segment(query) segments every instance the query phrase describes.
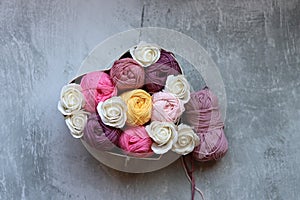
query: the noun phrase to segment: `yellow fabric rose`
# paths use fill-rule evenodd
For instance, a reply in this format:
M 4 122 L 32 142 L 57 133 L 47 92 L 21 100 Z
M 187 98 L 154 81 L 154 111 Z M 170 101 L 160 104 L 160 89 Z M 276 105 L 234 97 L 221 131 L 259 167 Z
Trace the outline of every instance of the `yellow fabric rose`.
M 124 93 L 120 95 L 121 97 L 127 105 L 127 119 L 126 124 L 130 126 L 138 126 L 142 125 L 146 123 L 150 120 L 151 116 L 152 106 L 152 102 L 151 95 L 145 91 L 141 89 L 137 89 L 135 90 L 129 91 Z

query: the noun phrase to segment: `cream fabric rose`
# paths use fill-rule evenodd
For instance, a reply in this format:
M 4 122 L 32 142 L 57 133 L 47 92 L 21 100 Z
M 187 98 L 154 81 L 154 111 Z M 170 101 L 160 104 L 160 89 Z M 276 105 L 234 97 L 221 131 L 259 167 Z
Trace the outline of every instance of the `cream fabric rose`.
M 71 115 L 67 116 L 65 120 L 66 124 L 68 127 L 72 136 L 75 138 L 81 138 L 83 135 L 83 131 L 85 126 L 87 122 L 87 120 L 89 113 L 82 110 L 80 110 L 75 112 Z
M 141 66 L 145 67 L 149 66 L 157 61 L 160 57 L 160 49 L 158 46 L 151 44 L 146 43 L 144 42 L 140 42 L 138 45 L 130 49 L 130 53 L 133 59 L 138 62 Z
M 175 76 L 173 75 L 169 75 L 167 78 L 165 87 L 164 91 L 169 92 L 173 94 L 178 98 L 184 103 L 186 103 L 189 101 L 190 97 L 190 86 L 184 75 L 179 75 Z
M 186 155 L 193 151 L 195 147 L 199 145 L 200 143 L 199 137 L 198 137 L 190 126 L 184 124 L 180 124 L 177 131 L 178 133 L 178 137 L 177 142 L 173 144 L 172 151 L 182 155 Z
M 154 153 L 159 154 L 163 154 L 169 151 L 176 142 L 178 137 L 176 127 L 173 122 L 162 122 L 154 121 L 150 123 L 152 124 L 146 126 L 146 130 L 154 142 L 151 147 Z
M 107 125 L 112 127 L 121 128 L 124 126 L 127 119 L 126 110 L 127 112 L 127 107 L 125 103 L 122 99 L 121 97 L 113 97 L 107 100 L 98 104 L 97 109 L 99 115 L 103 123 Z
M 83 94 L 81 93 L 81 89 L 80 85 L 73 83 L 66 85 L 62 88 L 60 96 L 60 100 L 58 103 L 58 110 L 64 115 L 71 115 L 75 112 L 79 111 L 85 104 L 85 102 Z

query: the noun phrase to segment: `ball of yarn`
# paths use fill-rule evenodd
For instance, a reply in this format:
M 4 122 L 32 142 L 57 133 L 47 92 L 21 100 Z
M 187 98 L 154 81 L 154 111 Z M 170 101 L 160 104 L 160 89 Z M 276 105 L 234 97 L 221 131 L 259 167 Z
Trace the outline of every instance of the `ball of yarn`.
M 172 94 L 167 92 L 157 92 L 152 95 L 152 101 L 153 105 L 152 112 L 151 121 L 170 122 L 177 122 L 178 120 L 181 116 L 185 109 L 184 106 L 183 102 L 181 101 L 176 97 Z
M 125 153 L 139 157 L 148 157 L 150 156 L 154 153 L 151 149 L 152 141 L 150 137 L 148 135 L 146 131 L 144 126 L 138 126 L 136 127 L 131 127 L 123 132 L 119 140 L 119 145 L 125 152 Z
M 126 124 L 130 126 L 140 126 L 146 123 L 150 120 L 151 116 L 152 104 L 151 95 L 145 91 L 141 89 L 137 89 L 131 91 L 125 92 L 120 95 L 122 99 L 123 99 L 127 106 L 127 119 Z
M 113 82 L 117 87 L 117 88 L 121 90 L 134 89 L 140 88 L 144 85 L 145 75 L 144 68 L 137 63 L 136 61 L 131 58 L 124 58 L 119 60 L 115 61 L 111 69 L 110 70 L 110 76 Z
M 162 90 L 165 85 L 167 77 L 170 75 L 175 75 L 182 74 L 181 68 L 175 58 L 171 52 L 168 52 L 164 50 L 161 50 L 161 54 L 159 60 L 155 63 L 145 69 L 145 87 L 147 91 L 151 94 L 152 94 L 161 90 Z
M 218 100 L 217 96 L 213 94 L 211 90 L 206 87 L 202 90 L 195 92 L 191 93 L 189 102 L 185 104 L 185 110 L 184 114 L 182 118 L 184 122 L 192 126 L 196 133 L 201 132 L 206 132 L 206 131 L 218 128 L 223 127 L 224 125 L 221 119 L 221 114 L 219 110 L 218 104 Z
M 82 92 L 85 98 L 86 104 L 84 108 L 86 111 L 91 112 L 96 112 L 96 108 L 98 103 L 106 100 L 117 94 L 117 89 L 113 84 L 111 80 L 109 75 L 104 72 L 99 71 L 95 71 L 87 74 L 82 77 L 80 85 L 82 89 Z
M 201 161 L 205 161 L 216 160 L 222 157 L 226 154 L 228 147 L 228 143 L 226 137 L 224 133 L 224 124 L 221 118 L 221 114 L 219 110 L 218 104 L 218 100 L 217 96 L 213 94 L 209 88 L 205 87 L 204 89 L 197 92 L 192 93 L 190 100 L 185 106 L 186 111 L 183 116 L 183 121 L 193 127 L 193 128 L 200 139 L 200 145 L 195 148 L 193 152 L 193 156 L 196 160 Z
M 193 156 L 196 160 L 201 161 L 208 161 L 217 160 L 223 157 L 226 153 L 228 149 L 228 142 L 224 133 L 223 127 L 219 129 L 211 130 L 207 132 L 198 133 L 198 135 L 200 139 L 200 145 L 195 148 L 193 152 Z
M 89 117 L 87 121 L 86 125 L 84 129 L 84 134 L 82 138 L 84 141 L 92 147 L 98 150 L 111 150 L 114 146 L 118 144 L 118 141 L 120 136 L 122 132 L 120 129 L 118 129 L 104 125 L 101 120 L 97 113 L 92 113 Z

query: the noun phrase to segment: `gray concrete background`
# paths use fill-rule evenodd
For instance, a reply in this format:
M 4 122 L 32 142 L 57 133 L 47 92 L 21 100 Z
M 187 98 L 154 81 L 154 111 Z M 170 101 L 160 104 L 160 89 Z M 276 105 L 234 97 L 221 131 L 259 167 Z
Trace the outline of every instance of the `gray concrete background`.
M 131 199 L 190 199 L 190 186 L 186 179 L 179 161 L 162 170 L 146 174 L 128 174 L 115 171 L 104 166 L 94 159 L 77 140 L 70 137 L 62 117 L 56 108 L 61 87 L 74 76 L 81 62 L 96 45 L 110 35 L 133 28 L 151 26 L 165 27 L 179 31 L 192 37 L 205 48 L 218 66 L 225 83 L 228 101 L 226 124 L 226 132 L 229 142 L 229 151 L 225 158 L 216 163 L 197 164 L 196 181 L 208 200 L 232 199 L 254 200 L 252 199 L 289 200 L 300 199 L 300 132 L 300 2 L 296 0 L 267 1 L 255 0 L 243 0 L 237 1 L 223 0 L 197 1 L 193 0 L 185 1 L 176 0 L 160 1 L 113 1 L 49 0 L 45 1 L 31 0 L 0 0 L 0 72 L 1 98 L 0 102 L 1 118 L 0 173 L 0 199 Z

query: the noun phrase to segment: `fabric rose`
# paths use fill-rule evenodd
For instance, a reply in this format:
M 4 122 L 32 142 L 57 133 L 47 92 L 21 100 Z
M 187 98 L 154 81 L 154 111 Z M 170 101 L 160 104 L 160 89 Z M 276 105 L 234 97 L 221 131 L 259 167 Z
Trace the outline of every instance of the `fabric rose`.
M 80 110 L 76 112 L 69 116 L 65 119 L 66 124 L 68 127 L 72 136 L 75 138 L 81 138 L 83 135 L 83 131 L 85 127 L 89 113 L 86 112 L 82 110 Z
M 185 109 L 183 103 L 176 97 L 173 94 L 165 92 L 157 92 L 159 93 L 154 93 L 152 97 L 153 106 L 152 111 L 151 121 L 158 121 L 177 122 L 180 117 L 184 111 Z
M 81 90 L 82 90 L 80 86 L 80 85 L 73 83 L 66 85 L 62 88 L 60 96 L 60 100 L 58 103 L 58 110 L 64 115 L 71 115 L 75 112 L 79 111 L 85 104 L 84 96 L 82 95 Z
M 81 83 L 80 84 L 82 88 L 82 92 L 85 98 L 86 102 L 84 109 L 90 112 L 96 112 L 96 108 L 99 102 L 102 102 L 112 97 L 117 95 L 117 88 L 113 85 L 112 80 L 111 80 L 109 75 L 104 72 L 100 71 L 94 71 L 96 72 L 91 72 L 87 74 L 81 79 Z
M 99 115 L 103 123 L 109 126 L 118 128 L 122 128 L 125 124 L 127 118 L 126 114 L 127 108 L 125 102 L 119 97 L 113 97 L 107 100 L 98 104 L 97 109 Z
M 184 75 L 180 75 L 174 76 L 175 75 L 170 75 L 167 77 L 166 84 L 164 91 L 169 92 L 173 94 L 178 98 L 184 103 L 186 103 L 189 101 L 190 97 L 190 86 Z
M 130 126 L 139 126 L 144 124 L 148 122 L 151 119 L 152 102 L 150 94 L 145 91 L 140 89 L 136 89 L 136 90 L 129 91 L 124 93 L 120 95 L 122 99 L 123 99 L 127 106 L 127 119 L 126 124 Z
M 162 122 L 154 121 L 149 124 L 146 126 L 146 130 L 154 142 L 151 147 L 154 153 L 159 154 L 163 154 L 169 151 L 172 147 L 177 141 L 178 135 L 175 124 L 171 122 Z
M 151 139 L 147 133 L 144 126 L 139 126 L 135 127 L 131 127 L 123 132 L 123 133 L 120 137 L 119 141 L 119 145 L 126 153 L 139 157 L 148 157 L 150 156 L 154 153 L 151 149 L 152 143 L 153 143 Z
M 190 126 L 184 124 L 180 124 L 177 129 L 178 135 L 177 143 L 173 144 L 172 151 L 182 155 L 186 155 L 193 151 L 195 147 L 199 145 L 200 143 L 199 137 L 198 137 Z
M 110 70 L 110 76 L 114 84 L 117 88 L 121 90 L 132 89 L 137 89 L 143 86 L 144 84 L 145 76 L 145 72 L 143 67 L 139 65 L 136 61 L 131 58 L 125 58 L 115 61 L 111 69 Z
M 151 44 L 149 44 L 144 42 L 140 42 L 138 45 L 130 49 L 130 53 L 133 59 L 138 62 L 141 66 L 145 67 L 149 66 L 157 61 L 160 57 L 160 49 L 158 46 Z

